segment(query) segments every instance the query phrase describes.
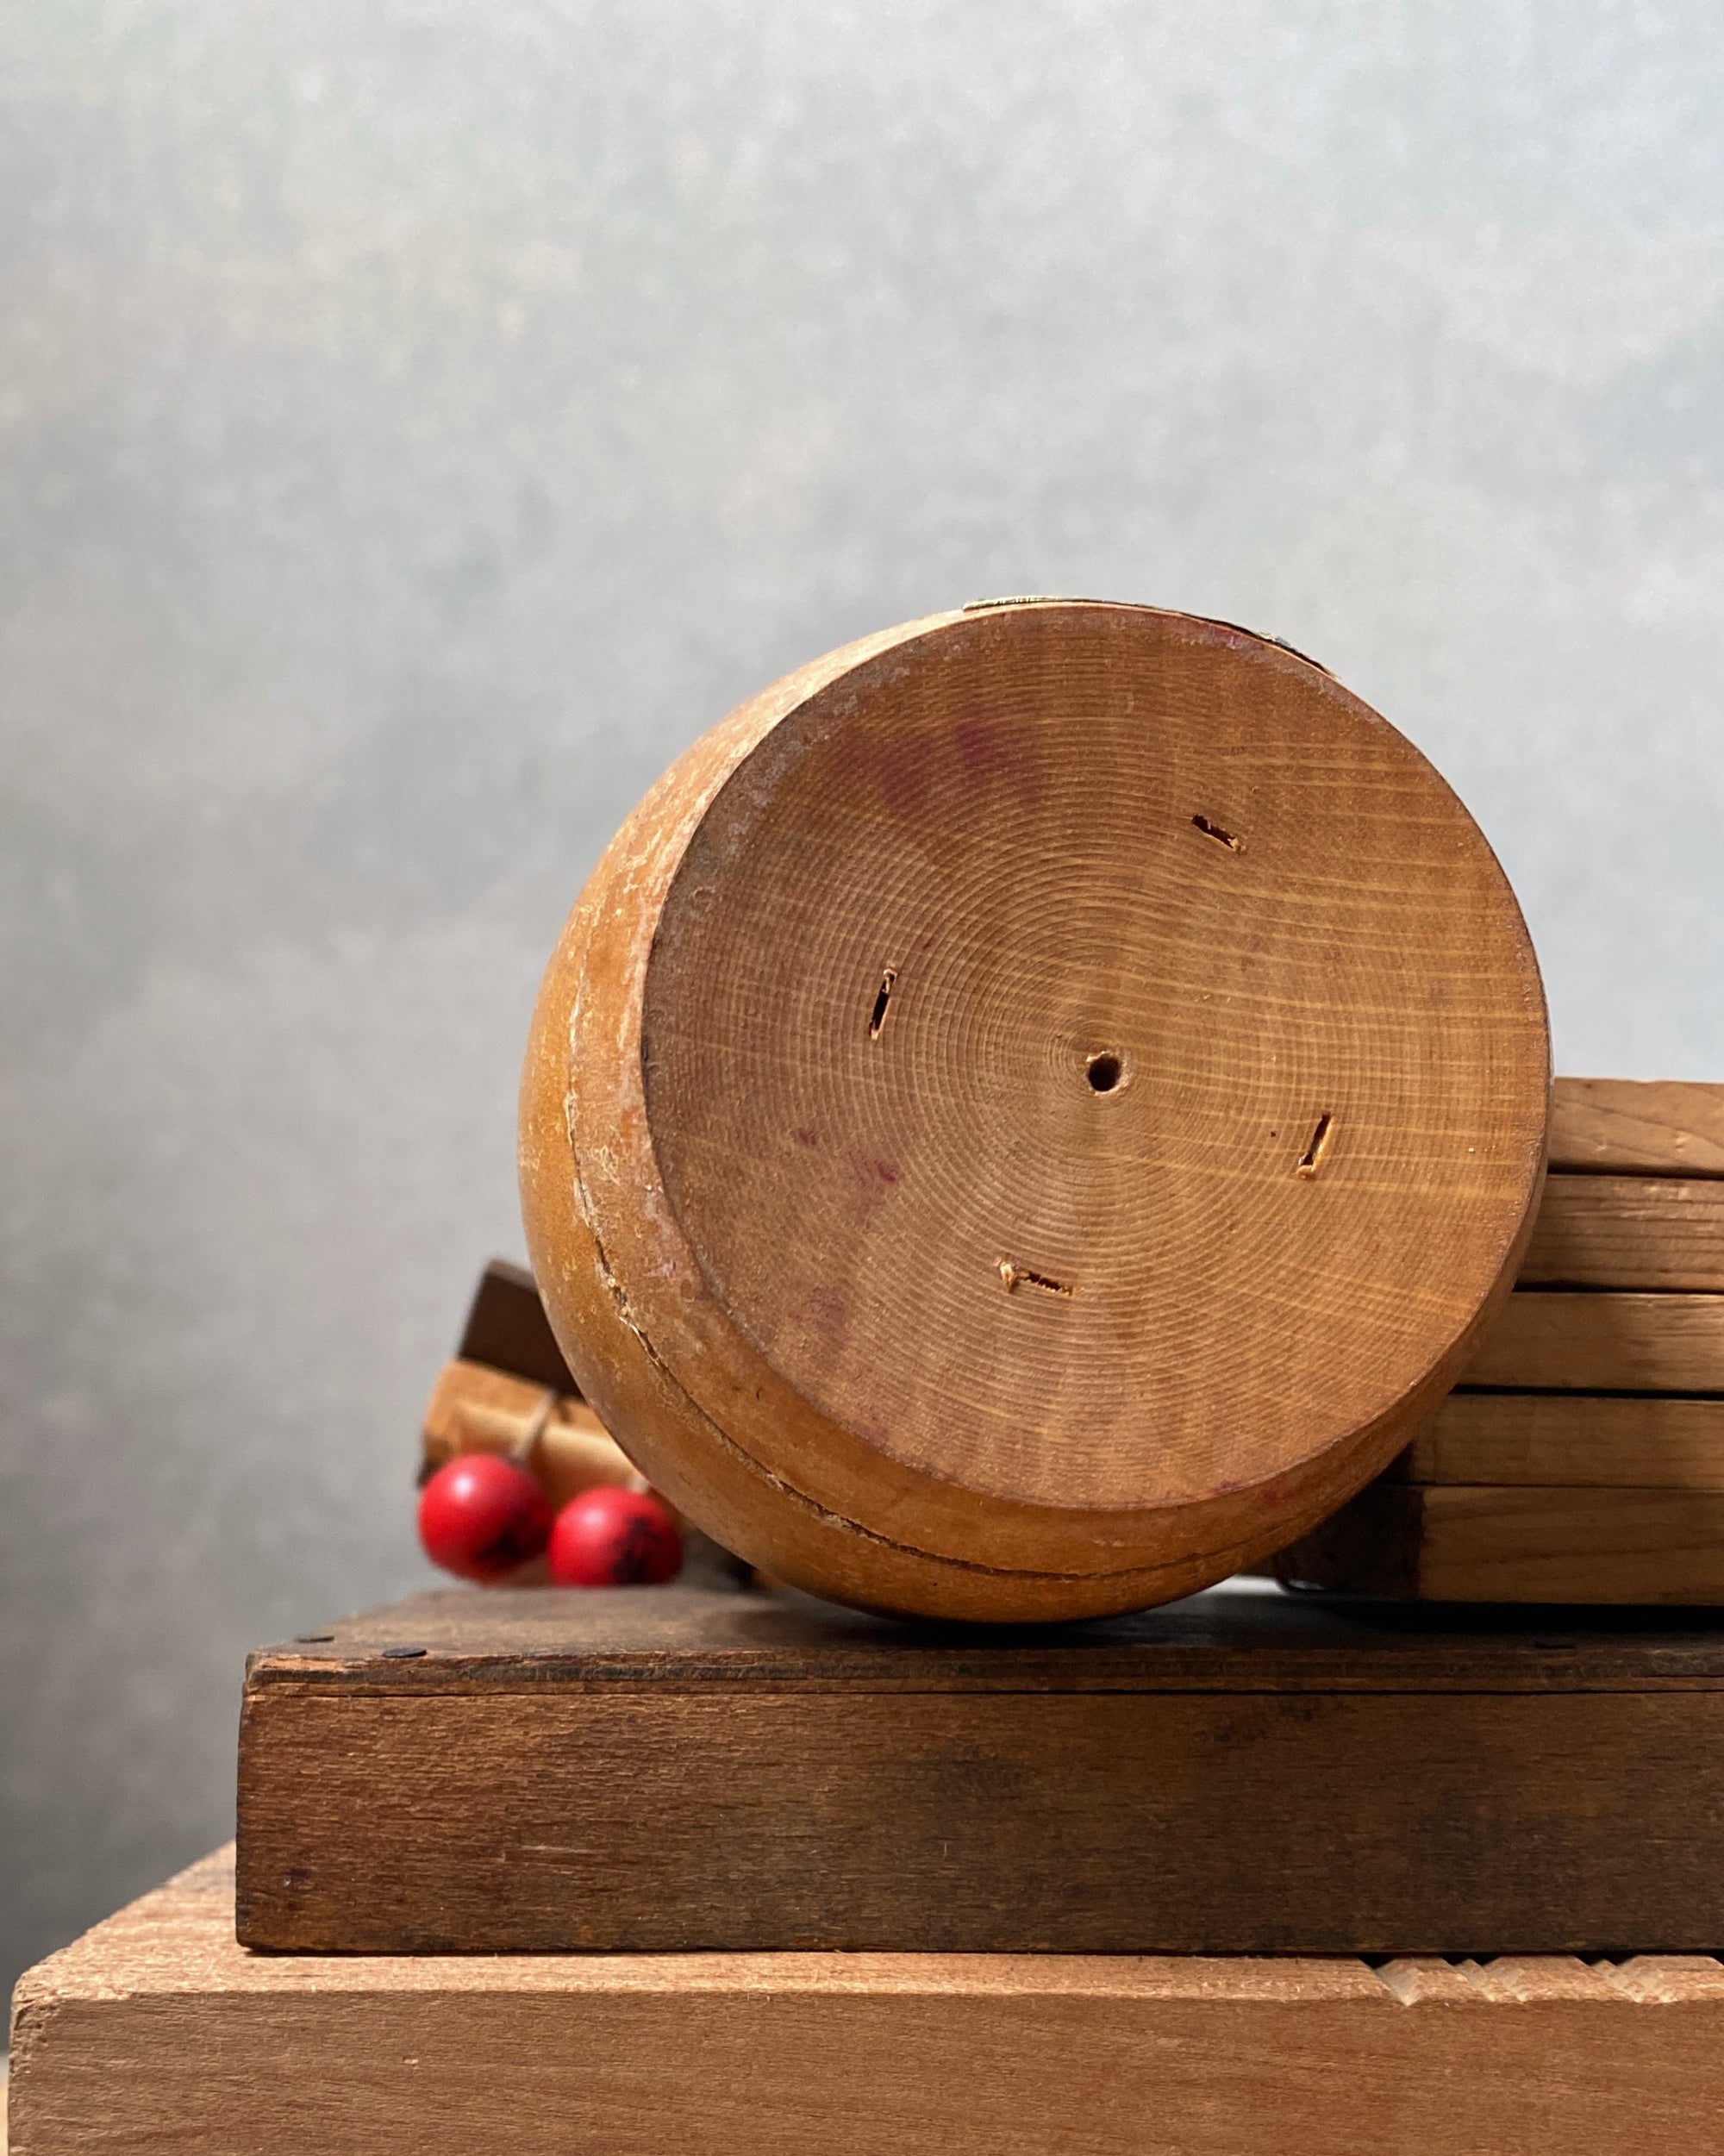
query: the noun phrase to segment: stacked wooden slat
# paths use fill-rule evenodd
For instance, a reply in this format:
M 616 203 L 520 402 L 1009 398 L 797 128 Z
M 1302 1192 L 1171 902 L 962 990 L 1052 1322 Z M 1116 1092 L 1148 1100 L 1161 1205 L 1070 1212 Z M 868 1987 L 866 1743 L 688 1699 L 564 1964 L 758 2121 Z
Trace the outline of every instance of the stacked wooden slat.
M 1277 1562 L 1284 1579 L 1334 1589 L 1459 1601 L 1724 1604 L 1724 1085 L 1558 1079 L 1555 1090 L 1548 1183 L 1515 1290 L 1482 1342 L 1459 1388 L 1387 1474 Z

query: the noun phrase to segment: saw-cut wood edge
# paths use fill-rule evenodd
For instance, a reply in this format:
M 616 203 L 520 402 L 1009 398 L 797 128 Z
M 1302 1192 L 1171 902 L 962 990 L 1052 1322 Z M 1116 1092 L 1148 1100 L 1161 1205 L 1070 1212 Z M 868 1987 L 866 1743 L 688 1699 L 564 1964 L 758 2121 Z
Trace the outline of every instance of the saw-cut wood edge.
M 15 1998 L 11 2109 L 14 2156 L 194 2156 L 240 2147 L 261 2156 L 459 2156 L 504 2144 L 513 2156 L 563 2156 L 574 2146 L 618 2155 L 902 2156 L 1081 2147 L 1084 2156 L 1234 2156 L 1247 2147 L 1314 2156 L 1354 2146 L 1438 2156 L 1560 2156 L 1608 2145 L 1709 2147 L 1724 2128 L 1724 1967 L 1714 1958 L 1402 1959 L 840 1954 L 368 1958 L 250 1955 L 234 1942 L 231 1856 L 222 1851 L 134 1903 L 25 1976 Z

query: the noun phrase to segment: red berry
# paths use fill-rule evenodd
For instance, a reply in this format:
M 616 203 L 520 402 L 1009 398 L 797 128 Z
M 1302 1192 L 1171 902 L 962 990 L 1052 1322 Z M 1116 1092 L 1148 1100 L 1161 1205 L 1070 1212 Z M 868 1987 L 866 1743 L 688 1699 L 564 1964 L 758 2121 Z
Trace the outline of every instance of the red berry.
M 418 1531 L 426 1553 L 434 1563 L 459 1576 L 483 1582 L 499 1580 L 545 1549 L 553 1523 L 551 1509 L 534 1478 L 522 1467 L 499 1455 L 480 1453 L 460 1455 L 442 1465 L 423 1487 L 418 1507 Z
M 552 1576 L 558 1584 L 571 1586 L 659 1584 L 673 1578 L 682 1566 L 683 1551 L 676 1524 L 663 1504 L 651 1495 L 610 1486 L 590 1488 L 568 1502 L 559 1512 L 552 1533 L 548 1556 Z

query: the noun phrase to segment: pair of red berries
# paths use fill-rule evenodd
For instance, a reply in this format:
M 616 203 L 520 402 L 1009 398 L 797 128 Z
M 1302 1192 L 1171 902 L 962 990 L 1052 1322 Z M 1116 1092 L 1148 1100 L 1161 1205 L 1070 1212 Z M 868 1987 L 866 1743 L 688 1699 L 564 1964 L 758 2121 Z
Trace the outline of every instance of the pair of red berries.
M 422 1545 L 434 1563 L 461 1577 L 486 1583 L 499 1581 L 534 1558 L 547 1553 L 553 1579 L 561 1585 L 586 1586 L 660 1584 L 676 1576 L 683 1561 L 678 1527 L 661 1502 L 645 1493 L 609 1486 L 590 1488 L 569 1501 L 554 1515 L 535 1479 L 520 1465 L 497 1454 L 475 1453 L 449 1460 L 427 1481 L 418 1503 L 418 1528 Z

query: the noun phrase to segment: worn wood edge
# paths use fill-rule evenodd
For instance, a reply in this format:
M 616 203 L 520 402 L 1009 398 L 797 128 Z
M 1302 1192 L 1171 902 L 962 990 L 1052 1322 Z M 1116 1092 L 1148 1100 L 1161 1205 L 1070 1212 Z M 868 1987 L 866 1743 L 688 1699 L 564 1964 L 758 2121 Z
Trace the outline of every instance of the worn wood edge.
M 555 1635 L 499 1640 L 494 1628 L 522 1605 L 513 1595 L 505 1611 L 481 1590 L 431 1590 L 345 1621 L 309 1643 L 292 1642 L 254 1653 L 247 1665 L 241 1728 L 242 1751 L 265 1697 L 333 1694 L 426 1697 L 445 1693 L 632 1693 L 642 1697 L 711 1693 L 861 1694 L 1271 1692 L 1471 1692 L 1711 1690 L 1724 1687 L 1724 1622 L 1704 1617 L 1673 1639 L 1668 1622 L 1626 1630 L 1619 1619 L 1575 1630 L 1560 1664 L 1531 1641 L 1549 1626 L 1522 1618 L 1482 1631 L 1469 1619 L 1458 1629 L 1390 1628 L 1254 1583 L 1240 1604 L 1231 1591 L 1214 1600 L 1271 1622 L 1270 1635 L 1096 1639 L 1050 1628 L 1027 1634 L 987 1628 L 953 1642 L 894 1625 L 867 1639 L 792 1639 L 749 1646 L 662 1640 L 630 1646 L 613 1636 L 581 1644 L 578 1628 L 599 1617 L 586 1597 L 534 1590 L 533 1604 L 556 1611 Z M 718 1616 L 753 1602 L 763 1617 L 796 1619 L 796 1599 L 677 1587 L 641 1592 Z M 1180 1624 L 1215 1603 L 1145 1614 L 1145 1621 Z M 400 1659 L 390 1651 L 410 1642 L 424 1651 Z
M 631 2156 L 753 2149 L 824 2156 L 1081 2147 L 1087 2156 L 1230 2156 L 1261 2147 L 1317 2156 L 1355 2144 L 1448 2155 L 1563 2156 L 1646 2135 L 1690 2147 L 1724 2115 L 1718 2044 L 1724 1972 L 1706 1956 L 1640 1957 L 1589 1985 L 1567 1957 L 1539 1957 L 1493 1990 L 1451 1962 L 1263 1961 L 1030 1957 L 1017 1986 L 1003 1956 L 334 1958 L 242 1955 L 225 1931 L 219 1891 L 203 1920 L 212 1955 L 203 1956 L 160 1890 L 136 1908 L 154 1918 L 154 1969 L 127 1975 L 123 1939 L 31 1997 L 13 2088 L 19 2156 L 225 2148 L 362 2156 L 463 2156 L 500 2138 L 528 2156 L 559 2156 L 575 2139 Z M 678 1982 L 677 1960 L 708 1962 L 706 1981 Z
M 665 1702 L 647 1715 L 635 1701 L 433 1700 L 409 1718 L 378 1703 L 278 1702 L 271 1753 L 242 1819 L 241 1908 L 250 1945 L 311 1952 L 838 1949 L 1259 1954 L 1715 1952 L 1724 1932 L 1708 1824 L 1718 1789 L 1719 1697 L 1440 1698 L 1391 1692 L 1366 1700 L 990 1698 L 955 1701 Z
M 120 2005 L 134 1999 L 240 1993 L 286 1997 L 335 1993 L 696 1994 L 1068 1997 L 1192 2001 L 1221 2009 L 1243 2002 L 1304 2005 L 1340 2002 L 1386 2015 L 1407 2007 L 1494 2007 L 1584 2002 L 1612 2013 L 1628 2006 L 1707 2006 L 1724 2010 L 1724 1964 L 1708 1954 L 1645 1955 L 1594 1964 L 1571 1955 L 1505 1956 L 1485 1961 L 1403 1956 L 1378 1964 L 1358 1956 L 948 1954 L 863 1952 L 453 1955 L 260 1954 L 239 1947 L 233 1930 L 234 1849 L 227 1845 L 117 1912 L 22 1977 L 14 1997 L 14 2060 L 24 2068 L 53 2008 L 73 2000 Z

